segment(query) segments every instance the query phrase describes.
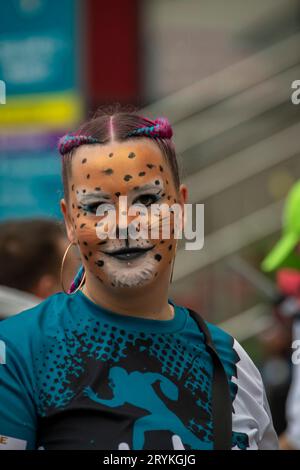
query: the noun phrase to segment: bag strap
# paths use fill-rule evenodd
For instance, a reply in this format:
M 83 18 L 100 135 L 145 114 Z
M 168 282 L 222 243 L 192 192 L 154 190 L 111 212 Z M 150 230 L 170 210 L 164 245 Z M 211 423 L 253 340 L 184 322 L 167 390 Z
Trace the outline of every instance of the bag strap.
M 232 404 L 228 379 L 222 362 L 217 352 L 212 338 L 208 328 L 205 322 L 199 314 L 189 308 L 188 310 L 191 316 L 196 322 L 199 328 L 204 335 L 206 348 L 212 358 L 213 366 L 212 399 L 212 416 L 213 430 L 214 450 L 231 450 L 232 446 Z

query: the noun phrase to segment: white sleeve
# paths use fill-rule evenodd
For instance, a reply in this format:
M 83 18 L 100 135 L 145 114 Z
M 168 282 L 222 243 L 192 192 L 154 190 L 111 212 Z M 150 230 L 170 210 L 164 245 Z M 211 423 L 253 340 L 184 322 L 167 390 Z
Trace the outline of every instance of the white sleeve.
M 249 443 L 248 449 L 274 450 L 278 448 L 278 440 L 277 435 L 274 429 L 270 410 L 261 376 L 258 370 L 246 352 L 235 339 L 233 346 L 240 359 L 236 364 L 237 370 L 237 378 L 231 379 L 237 384 L 237 391 L 236 396 L 233 402 L 233 431 L 240 433 L 244 433 L 248 435 Z
M 294 363 L 292 371 L 292 381 L 287 400 L 286 405 L 287 428 L 285 434 L 288 440 L 295 449 L 300 450 L 300 363 Z M 300 320 L 295 320 L 293 327 L 293 340 L 300 340 Z M 298 361 L 299 359 L 299 351 L 298 354 Z

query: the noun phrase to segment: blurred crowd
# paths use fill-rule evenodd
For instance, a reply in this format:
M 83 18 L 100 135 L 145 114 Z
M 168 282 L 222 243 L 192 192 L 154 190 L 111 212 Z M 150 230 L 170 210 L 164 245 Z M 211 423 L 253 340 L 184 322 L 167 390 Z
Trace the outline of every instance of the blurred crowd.
M 68 241 L 62 222 L 51 219 L 19 219 L 15 220 L 8 220 L 0 223 L 0 263 L 1 267 L 0 278 L 0 319 L 4 319 L 21 311 L 30 308 L 54 293 L 61 291 L 60 268 L 63 255 L 68 245 Z M 80 258 L 74 252 L 67 257 L 64 273 L 64 281 L 66 285 L 70 284 Z

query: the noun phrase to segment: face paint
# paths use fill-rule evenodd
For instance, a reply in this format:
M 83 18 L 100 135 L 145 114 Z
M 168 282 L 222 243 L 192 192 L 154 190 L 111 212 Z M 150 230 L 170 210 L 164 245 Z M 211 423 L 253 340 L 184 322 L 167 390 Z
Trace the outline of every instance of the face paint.
M 107 204 L 107 202 L 111 200 L 111 195 L 105 192 L 106 191 L 101 191 L 100 187 L 98 187 L 95 192 L 86 190 L 87 189 L 82 189 L 77 195 L 77 207 L 83 210 L 87 213 L 91 213 L 96 214 L 96 211 L 100 204 Z
M 167 270 L 174 256 L 174 245 L 171 234 L 169 243 L 160 243 L 161 239 L 151 239 L 151 233 L 147 239 L 140 238 L 112 239 L 100 240 L 95 230 L 105 230 L 104 216 L 96 216 L 98 207 L 107 204 L 111 205 L 118 213 L 120 196 L 127 196 L 128 206 L 142 204 L 150 220 L 149 213 L 153 204 L 159 204 L 163 202 L 168 205 L 172 204 L 176 193 L 171 172 L 164 159 L 158 147 L 152 142 L 146 139 L 139 139 L 139 141 L 130 141 L 105 145 L 83 146 L 78 148 L 74 154 L 72 165 L 72 173 L 70 184 L 74 190 L 70 193 L 70 209 L 72 218 L 80 221 L 74 226 L 85 268 L 90 271 L 99 281 L 111 286 L 129 288 L 148 284 L 158 276 L 161 271 Z M 157 215 L 151 223 L 158 226 L 163 224 L 162 215 Z M 123 229 L 119 225 L 119 220 L 117 215 L 117 230 Z M 128 224 L 133 218 L 128 215 Z M 144 212 L 141 208 L 141 218 Z
M 101 171 L 106 175 L 111 175 L 113 174 L 113 170 L 112 168 L 108 168 Z

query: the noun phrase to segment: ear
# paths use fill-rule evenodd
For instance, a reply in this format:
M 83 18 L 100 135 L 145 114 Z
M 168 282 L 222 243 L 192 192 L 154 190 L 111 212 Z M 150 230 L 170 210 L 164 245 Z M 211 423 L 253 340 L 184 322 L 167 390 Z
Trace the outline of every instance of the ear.
M 69 208 L 64 198 L 60 200 L 61 213 L 62 212 L 64 219 L 67 235 L 70 242 L 76 242 L 76 233 L 72 222 L 70 213 L 69 212 Z
M 187 185 L 181 184 L 179 188 L 179 203 L 182 207 L 182 210 L 184 210 L 184 205 L 187 201 L 188 197 L 188 191 L 186 186 Z
M 187 185 L 181 184 L 179 188 L 178 195 L 179 203 L 181 207 L 183 220 L 183 227 L 184 227 L 186 223 L 186 219 L 185 204 L 187 203 L 188 197 L 188 191 L 186 186 Z

